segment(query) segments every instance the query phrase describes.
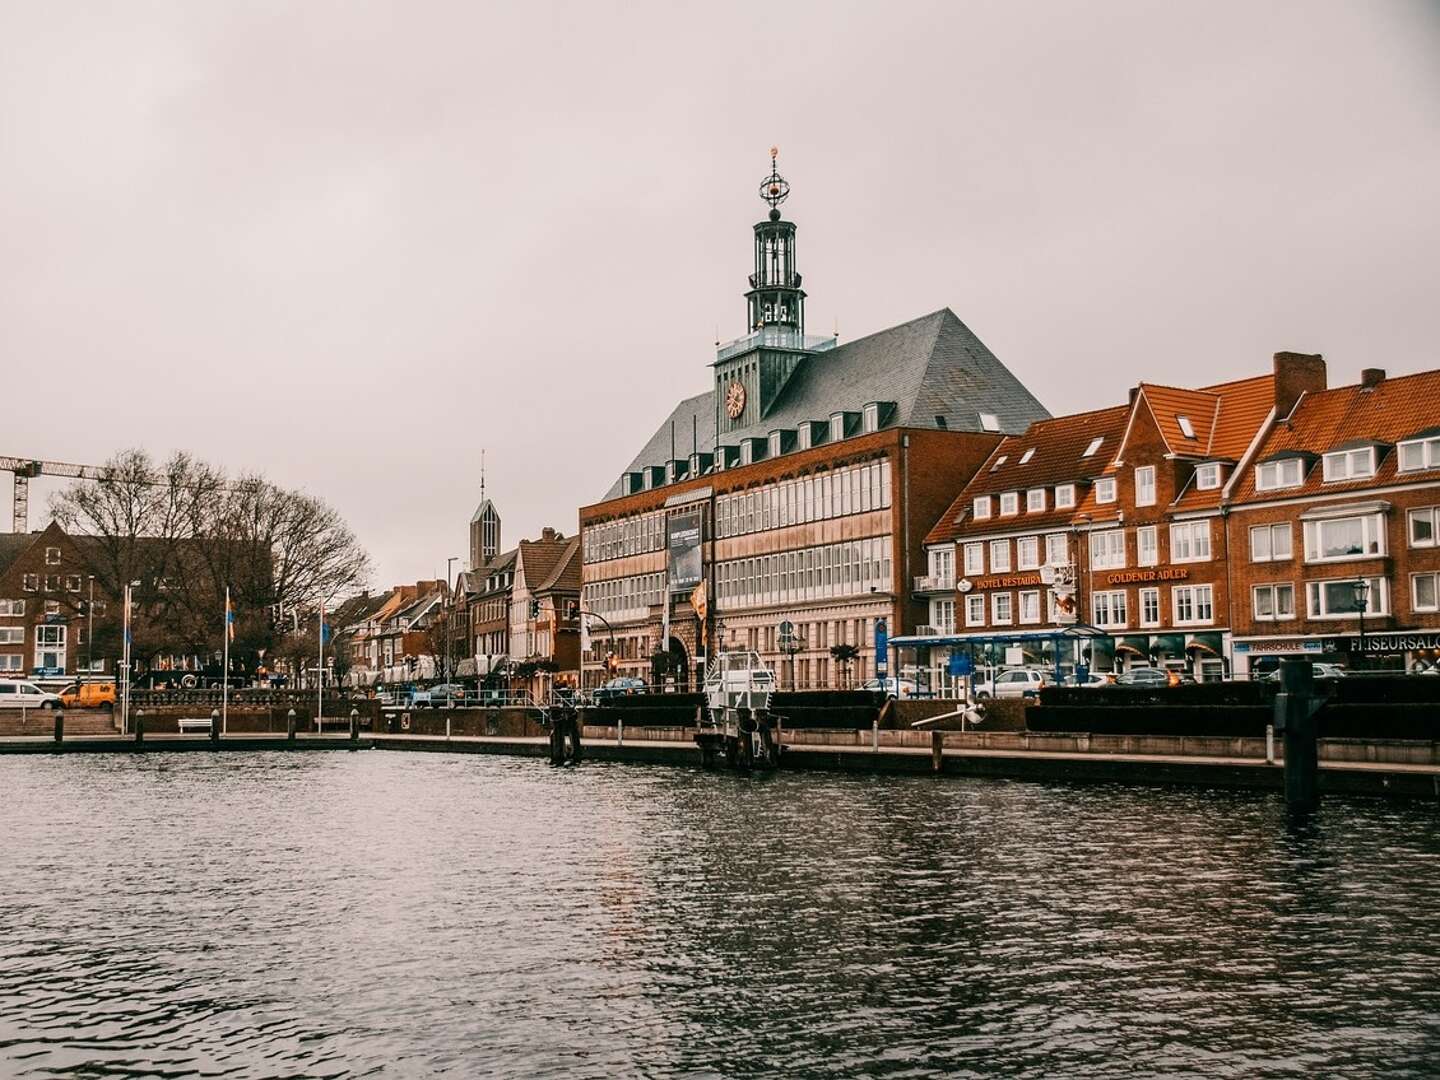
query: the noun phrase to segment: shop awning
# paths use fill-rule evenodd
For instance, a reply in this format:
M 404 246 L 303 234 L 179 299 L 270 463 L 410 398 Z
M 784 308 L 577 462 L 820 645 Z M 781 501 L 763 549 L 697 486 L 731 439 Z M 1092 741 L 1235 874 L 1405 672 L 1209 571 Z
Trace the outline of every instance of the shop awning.
M 1115 651 L 1117 655 L 1124 653 L 1148 658 L 1150 640 L 1149 636 L 1129 636 L 1120 638 L 1115 647 Z
M 1221 657 L 1223 645 L 1223 635 L 1218 632 L 1203 632 L 1190 635 L 1190 639 L 1186 646 L 1187 651 L 1196 651 L 1206 655 Z
M 475 676 L 476 672 L 475 660 L 472 658 L 463 658 L 458 661 L 455 668 L 455 675 L 460 678 L 471 677 Z
M 1093 639 L 1086 645 L 1089 655 L 1088 659 L 1092 666 L 1103 660 L 1113 660 L 1116 649 L 1116 642 L 1114 638 L 1109 636 Z
M 1158 657 L 1180 657 L 1184 655 L 1185 647 L 1184 634 L 1163 634 L 1154 636 L 1151 641 L 1151 652 Z

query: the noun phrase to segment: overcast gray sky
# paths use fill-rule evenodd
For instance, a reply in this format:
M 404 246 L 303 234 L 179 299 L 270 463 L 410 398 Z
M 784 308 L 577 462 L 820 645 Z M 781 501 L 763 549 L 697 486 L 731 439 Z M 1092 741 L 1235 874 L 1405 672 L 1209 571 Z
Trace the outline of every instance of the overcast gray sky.
M 1139 378 L 1190 384 L 1261 372 L 1277 349 L 1324 352 L 1334 381 L 1351 381 L 1363 365 L 1410 373 L 1440 362 L 1440 5 L 1402 0 L 1206 3 L 516 3 L 73 3 L 0 1 L 0 394 L 6 399 L 0 453 L 94 463 L 127 446 L 178 449 L 323 495 L 345 514 L 377 561 L 376 586 L 428 576 L 463 551 L 483 447 L 507 545 L 549 523 L 572 533 L 579 505 L 597 500 L 678 397 L 705 389 L 715 338 L 741 334 L 756 192 L 773 142 L 790 183 L 811 327 L 852 338 L 949 305 L 1055 413 L 1118 402 Z

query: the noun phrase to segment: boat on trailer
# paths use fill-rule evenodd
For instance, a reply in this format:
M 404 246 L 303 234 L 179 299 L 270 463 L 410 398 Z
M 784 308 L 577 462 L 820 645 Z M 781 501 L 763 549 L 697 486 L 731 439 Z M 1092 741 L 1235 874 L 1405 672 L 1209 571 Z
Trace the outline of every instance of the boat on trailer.
M 780 719 L 771 712 L 771 703 L 776 685 L 775 675 L 756 652 L 748 650 L 717 653 L 708 666 L 704 686 L 705 703 L 694 735 L 705 766 L 713 768 L 722 761 L 736 771 L 777 768 L 781 756 Z

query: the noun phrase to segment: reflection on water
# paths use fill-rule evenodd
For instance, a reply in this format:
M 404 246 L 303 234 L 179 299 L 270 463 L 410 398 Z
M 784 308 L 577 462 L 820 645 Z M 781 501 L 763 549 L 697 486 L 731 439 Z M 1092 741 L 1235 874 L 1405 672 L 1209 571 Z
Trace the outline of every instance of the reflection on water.
M 1275 798 L 1242 794 L 803 774 L 749 780 L 676 769 L 595 765 L 557 772 L 536 761 L 371 752 L 358 754 L 176 755 L 0 759 L 0 1075 L 234 1075 L 784 1076 L 1433 1075 L 1440 1066 L 1440 831 L 1433 806 L 1330 801 L 1309 821 L 1289 822 Z

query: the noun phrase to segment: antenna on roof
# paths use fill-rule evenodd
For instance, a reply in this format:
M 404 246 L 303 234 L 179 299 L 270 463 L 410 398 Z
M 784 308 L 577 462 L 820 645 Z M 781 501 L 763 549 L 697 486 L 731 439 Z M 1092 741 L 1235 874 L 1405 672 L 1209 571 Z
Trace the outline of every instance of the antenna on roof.
M 485 451 L 482 447 L 481 456 L 481 468 L 480 473 L 481 499 L 483 504 L 485 497 Z

